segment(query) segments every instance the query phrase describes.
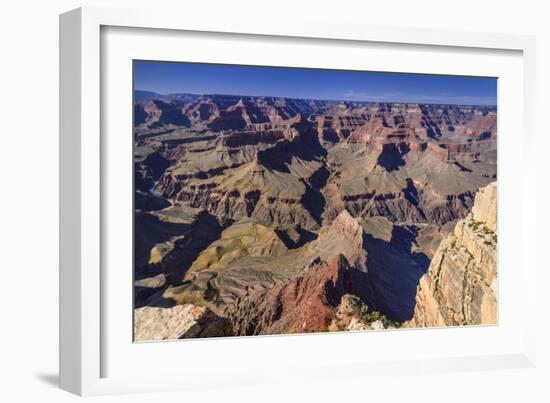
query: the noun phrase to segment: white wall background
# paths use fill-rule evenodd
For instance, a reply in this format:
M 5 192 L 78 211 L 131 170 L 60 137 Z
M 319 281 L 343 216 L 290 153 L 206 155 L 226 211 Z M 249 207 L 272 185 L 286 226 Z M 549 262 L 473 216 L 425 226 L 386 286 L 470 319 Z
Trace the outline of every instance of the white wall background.
M 547 152 L 550 148 L 547 118 L 550 65 L 550 14 L 543 1 L 522 0 L 513 2 L 468 0 L 445 2 L 440 0 L 338 1 L 273 0 L 268 2 L 239 0 L 205 0 L 189 1 L 149 0 L 89 1 L 58 0 L 52 1 L 21 0 L 2 3 L 0 30 L 0 173 L 2 192 L 0 199 L 1 256 L 0 265 L 0 400 L 8 402 L 30 401 L 53 402 L 76 401 L 75 397 L 57 389 L 58 275 L 58 14 L 81 5 L 120 7 L 161 7 L 174 5 L 185 6 L 185 13 L 220 14 L 229 18 L 236 13 L 255 18 L 283 19 L 288 14 L 305 14 L 323 19 L 380 25 L 459 29 L 481 31 L 532 34 L 537 36 L 538 91 L 537 95 L 539 158 L 530 167 L 517 167 L 529 175 L 538 173 L 539 192 L 548 197 L 550 184 Z M 538 365 L 535 369 L 388 378 L 382 377 L 342 384 L 320 385 L 310 384 L 290 389 L 284 387 L 219 390 L 196 392 L 93 398 L 98 401 L 129 402 L 153 402 L 158 400 L 203 401 L 330 401 L 429 401 L 462 402 L 468 400 L 537 402 L 550 400 L 549 304 L 546 296 L 549 266 L 541 253 L 539 259 L 539 321 L 532 324 L 538 328 Z M 549 220 L 542 212 L 544 205 L 539 205 L 540 228 L 533 238 L 541 252 L 547 248 Z

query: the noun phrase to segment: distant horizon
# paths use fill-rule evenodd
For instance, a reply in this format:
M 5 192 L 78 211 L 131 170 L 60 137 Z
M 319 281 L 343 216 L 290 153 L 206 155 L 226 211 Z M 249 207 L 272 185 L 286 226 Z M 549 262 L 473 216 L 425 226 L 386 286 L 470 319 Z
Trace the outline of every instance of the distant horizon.
M 318 101 L 325 102 L 343 102 L 381 104 L 407 104 L 430 105 L 453 106 L 468 106 L 491 107 L 497 107 L 497 104 L 456 104 L 452 103 L 430 102 L 400 101 L 381 101 L 359 100 L 335 99 L 313 98 L 303 98 L 284 96 L 250 94 L 209 93 L 178 92 L 161 93 L 156 91 L 145 89 L 134 89 L 134 92 L 138 92 L 153 93 L 160 96 L 165 97 L 181 95 L 200 96 L 222 96 L 268 98 L 280 98 L 298 100 Z
M 497 79 L 489 77 L 476 77 L 406 73 L 339 70 L 286 67 L 231 65 L 135 60 L 133 64 L 133 82 L 135 91 L 153 92 L 163 96 L 178 94 L 203 95 L 219 95 L 303 99 L 323 101 L 339 101 L 373 103 L 402 103 L 483 106 L 497 106 Z

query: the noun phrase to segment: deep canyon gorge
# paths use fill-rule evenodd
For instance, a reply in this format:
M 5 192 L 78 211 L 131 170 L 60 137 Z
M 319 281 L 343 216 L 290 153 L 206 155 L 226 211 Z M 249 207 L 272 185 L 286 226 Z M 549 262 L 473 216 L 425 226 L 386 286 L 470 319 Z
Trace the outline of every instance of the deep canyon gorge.
M 497 107 L 488 106 L 329 101 L 257 96 L 172 94 L 134 91 L 134 332 L 136 341 L 204 337 L 300 333 L 491 324 L 497 323 Z

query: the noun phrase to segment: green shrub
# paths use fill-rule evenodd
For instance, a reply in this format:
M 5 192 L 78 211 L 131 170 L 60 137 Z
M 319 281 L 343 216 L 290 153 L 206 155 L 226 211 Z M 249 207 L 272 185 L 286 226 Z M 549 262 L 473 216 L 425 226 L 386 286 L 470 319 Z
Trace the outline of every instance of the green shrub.
M 472 225 L 472 228 L 474 232 L 476 232 L 482 223 L 478 221 L 474 221 Z
M 369 325 L 376 321 L 380 320 L 383 324 L 385 328 L 392 327 L 397 327 L 401 326 L 399 322 L 393 321 L 386 316 L 387 315 L 382 314 L 378 311 L 369 311 L 368 305 L 363 304 L 360 311 L 361 315 L 361 319 L 364 323 Z

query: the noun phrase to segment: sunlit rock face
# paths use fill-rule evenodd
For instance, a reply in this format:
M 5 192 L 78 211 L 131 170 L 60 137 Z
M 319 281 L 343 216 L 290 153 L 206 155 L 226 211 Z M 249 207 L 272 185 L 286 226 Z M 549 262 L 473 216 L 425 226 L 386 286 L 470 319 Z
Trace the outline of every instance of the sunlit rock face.
M 418 287 L 414 317 L 407 325 L 411 327 L 433 327 L 455 325 L 497 324 L 497 249 L 496 216 L 497 184 L 494 182 L 478 191 L 472 211 L 467 217 L 456 224 L 453 234 L 442 241 L 433 258 L 427 273 L 423 276 Z
M 134 335 L 136 341 L 163 340 L 204 337 L 219 337 L 232 335 L 232 328 L 228 320 L 217 316 L 207 308 L 198 307 L 190 304 L 175 306 L 171 308 L 151 307 L 143 307 L 135 310 L 134 325 L 135 330 Z
M 445 326 L 496 322 L 496 109 L 492 107 L 327 101 L 249 96 L 176 94 L 164 95 L 141 93 L 134 104 L 135 264 L 134 282 L 135 308 L 140 340 L 152 339 L 351 330 L 380 330 L 398 326 Z

